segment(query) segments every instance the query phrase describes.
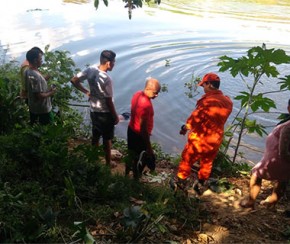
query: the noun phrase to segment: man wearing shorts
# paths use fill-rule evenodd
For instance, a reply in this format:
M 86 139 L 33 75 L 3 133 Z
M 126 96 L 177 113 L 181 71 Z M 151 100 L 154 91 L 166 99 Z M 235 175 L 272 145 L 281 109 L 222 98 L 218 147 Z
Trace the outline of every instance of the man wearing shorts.
M 91 66 L 79 73 L 71 79 L 72 84 L 79 90 L 85 94 L 89 97 L 90 105 L 90 112 L 92 123 L 92 145 L 99 146 L 99 141 L 101 136 L 103 139 L 103 145 L 104 147 L 106 164 L 112 167 L 117 166 L 111 162 L 111 148 L 112 140 L 114 137 L 114 126 L 119 123 L 119 118 L 116 112 L 113 100 L 113 87 L 112 80 L 106 72 L 111 71 L 114 69 L 116 53 L 110 50 L 103 50 L 100 56 L 100 64 L 97 66 Z M 87 80 L 89 85 L 89 91 L 82 85 L 83 80 Z

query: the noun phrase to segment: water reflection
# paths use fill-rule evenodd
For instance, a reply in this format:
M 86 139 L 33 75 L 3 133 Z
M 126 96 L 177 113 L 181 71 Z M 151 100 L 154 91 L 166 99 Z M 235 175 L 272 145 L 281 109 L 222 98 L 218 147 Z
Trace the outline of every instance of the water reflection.
M 186 140 L 178 133 L 180 127 L 194 107 L 196 101 L 202 94 L 202 90 L 198 89 L 193 99 L 189 99 L 184 95 L 186 91 L 184 83 L 190 81 L 193 75 L 202 77 L 207 72 L 218 72 L 217 64 L 220 56 L 225 55 L 236 57 L 244 55 L 249 48 L 266 43 L 268 48 L 281 48 L 290 53 L 290 22 L 289 18 L 290 6 L 289 1 L 202 0 L 186 0 L 170 1 L 162 0 L 161 5 L 150 5 L 133 11 L 133 18 L 129 20 L 127 11 L 124 7 L 124 2 L 120 0 L 110 1 L 108 8 L 100 1 L 99 8 L 96 12 L 92 1 L 31 0 L 25 1 L 11 0 L 0 4 L 5 11 L 0 27 L 1 46 L 9 50 L 8 55 L 21 61 L 29 48 L 36 45 L 42 48 L 49 43 L 52 49 L 66 50 L 70 52 L 78 67 L 83 68 L 88 64 L 98 63 L 99 54 L 102 49 L 113 49 L 117 54 L 117 60 L 116 65 L 111 75 L 114 81 L 116 107 L 119 113 L 125 112 L 129 110 L 131 96 L 135 91 L 143 88 L 145 78 L 149 76 L 157 77 L 164 84 L 168 84 L 168 93 L 161 93 L 158 100 L 154 101 L 155 112 L 155 127 L 153 131 L 153 141 L 160 143 L 165 151 L 179 153 L 182 149 Z M 227 73 L 220 73 L 221 87 L 224 93 L 233 97 L 244 87 L 238 77 L 234 79 Z M 267 125 L 276 124 L 276 115 L 260 115 L 256 118 Z M 261 150 L 264 146 L 263 139 L 253 136 L 246 143 Z M 117 135 L 126 139 L 127 125 L 125 121 L 116 127 Z M 290 93 L 286 93 L 285 101 L 277 100 L 277 111 L 285 112 L 285 105 Z M 266 89 L 275 89 L 275 82 L 265 79 Z M 283 75 L 289 73 L 289 68 L 285 66 L 280 68 Z M 239 104 L 235 102 L 233 116 L 238 110 Z M 261 156 L 254 152 L 251 157 L 256 160 Z M 42 11 L 27 11 L 37 9 Z M 165 60 L 170 60 L 169 65 Z
M 160 6 L 161 9 L 175 13 L 190 15 L 195 15 L 200 17 L 204 16 L 209 17 L 214 17 L 211 15 L 217 14 L 223 17 L 225 16 L 234 18 L 245 19 L 253 20 L 253 19 L 265 22 L 266 21 L 272 22 L 273 20 L 278 21 L 282 23 L 289 21 L 289 9 L 285 8 L 290 6 L 290 2 L 286 0 L 282 1 L 268 0 L 255 0 L 257 1 L 249 0 L 209 0 L 205 1 L 199 0 L 183 0 L 179 1 L 162 1 L 162 6 Z
M 83 4 L 87 4 L 92 2 L 89 0 L 63 0 L 63 3 L 68 3 Z

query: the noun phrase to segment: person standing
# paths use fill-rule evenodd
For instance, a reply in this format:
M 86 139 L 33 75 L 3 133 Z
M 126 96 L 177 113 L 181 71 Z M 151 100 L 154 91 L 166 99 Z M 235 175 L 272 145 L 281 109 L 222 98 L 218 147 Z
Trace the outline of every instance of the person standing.
M 28 98 L 27 99 L 26 83 L 25 85 L 26 79 L 26 71 L 29 67 L 29 63 L 27 59 L 25 59 L 22 63 L 20 67 L 20 82 L 21 80 L 20 89 L 20 98 L 26 100 L 26 102 L 28 102 L 27 100 Z M 42 51 L 39 47 L 34 47 L 30 49 L 32 50 L 34 49 L 40 51 L 38 52 L 42 52 Z
M 198 195 L 203 194 L 202 189 L 205 182 L 210 176 L 212 170 L 213 162 L 218 152 L 223 139 L 224 131 L 224 126 L 228 118 L 232 111 L 233 105 L 231 100 L 227 95 L 226 97 L 220 89 L 219 91 L 220 79 L 218 75 L 214 73 L 207 73 L 198 85 L 203 87 L 205 94 L 196 102 L 196 107 L 188 118 L 185 124 L 181 126 L 180 134 L 185 136 L 188 131 L 187 142 L 183 150 L 180 163 L 179 163 L 177 175 L 170 182 L 171 187 L 175 190 L 179 187 L 183 189 L 186 184 L 186 179 L 190 176 L 192 165 L 199 160 L 200 166 L 198 173 L 198 181 L 195 182 L 194 189 Z
M 111 78 L 107 72 L 113 70 L 115 63 L 116 54 L 111 50 L 102 50 L 100 57 L 100 63 L 97 67 L 96 65 L 89 67 L 76 75 L 71 79 L 71 83 L 79 90 L 88 96 L 90 103 L 90 113 L 92 124 L 92 145 L 99 146 L 100 137 L 102 137 L 106 163 L 109 166 L 114 167 L 117 165 L 111 161 L 111 152 L 112 140 L 114 137 L 114 126 L 119 123 L 119 118 L 116 112 L 113 100 L 113 82 Z M 89 85 L 89 90 L 82 85 L 83 80 L 87 80 Z
M 251 173 L 252 173 L 250 180 L 249 192 L 249 196 L 240 201 L 240 206 L 244 208 L 250 208 L 254 209 L 256 200 L 261 189 L 262 181 L 263 179 L 271 181 L 274 181 L 274 186 L 271 195 L 264 200 L 262 200 L 260 204 L 270 208 L 274 207 L 286 191 L 287 185 L 290 179 L 290 117 L 278 123 L 271 133 L 267 136 L 266 141 L 266 145 L 264 153 L 262 158 L 259 163 L 254 166 Z M 288 101 L 288 111 L 290 115 L 290 98 Z
M 154 111 L 153 106 L 151 100 L 156 98 L 161 88 L 158 80 L 151 77 L 147 77 L 145 85 L 143 91 L 137 91 L 133 96 L 131 100 L 131 115 L 130 120 L 127 131 L 127 137 L 129 158 L 126 164 L 126 170 L 125 174 L 128 175 L 131 169 L 133 171 L 133 175 L 136 180 L 140 177 L 145 166 L 149 167 L 149 169 L 154 170 L 155 168 L 155 156 L 152 147 L 150 139 L 153 130 L 154 122 Z
M 52 110 L 51 97 L 55 94 L 56 90 L 55 86 L 49 89 L 46 80 L 39 70 L 42 64 L 43 52 L 40 48 L 35 47 L 31 49 L 26 53 L 26 58 L 29 63 L 29 67 L 25 71 L 25 85 L 27 94 L 29 111 L 30 113 L 30 122 L 33 126 L 33 124 L 38 123 L 43 125 L 52 124 L 54 119 Z

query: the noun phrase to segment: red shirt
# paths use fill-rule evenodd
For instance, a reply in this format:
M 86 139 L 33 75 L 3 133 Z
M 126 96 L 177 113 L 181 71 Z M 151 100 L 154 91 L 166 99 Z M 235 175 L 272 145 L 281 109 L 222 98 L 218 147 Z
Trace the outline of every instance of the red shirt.
M 154 110 L 151 101 L 143 92 L 144 91 L 137 91 L 133 96 L 131 102 L 131 117 L 130 121 L 129 126 L 134 132 L 139 133 L 140 133 L 141 129 L 141 119 L 147 121 L 147 131 L 150 135 L 151 134 L 153 129 L 153 124 Z

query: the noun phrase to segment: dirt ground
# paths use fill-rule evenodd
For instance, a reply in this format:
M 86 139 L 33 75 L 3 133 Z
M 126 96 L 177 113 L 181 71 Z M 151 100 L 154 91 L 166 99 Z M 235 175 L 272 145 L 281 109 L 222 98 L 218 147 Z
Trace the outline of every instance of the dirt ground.
M 208 190 L 200 197 L 200 203 L 210 214 L 210 221 L 201 221 L 200 228 L 198 231 L 193 231 L 192 235 L 187 233 L 184 235 L 181 229 L 172 235 L 177 235 L 171 240 L 166 239 L 165 243 L 184 243 L 188 244 L 195 243 L 290 243 L 290 216 L 286 216 L 285 210 L 290 210 L 290 190 L 289 184 L 286 194 L 277 205 L 275 209 L 268 209 L 258 203 L 266 198 L 271 193 L 272 187 L 271 181 L 263 181 L 262 189 L 258 197 L 255 210 L 241 208 L 239 205 L 240 200 L 247 196 L 249 184 L 249 177 L 227 178 L 227 180 L 234 186 L 231 190 L 222 193 L 218 193 Z M 150 175 L 143 175 L 141 179 L 144 184 L 157 184 L 168 185 L 169 178 L 173 175 L 176 170 L 170 162 L 157 162 L 156 169 L 157 175 L 152 178 Z M 112 150 L 113 160 L 117 162 L 117 167 L 112 169 L 113 173 L 123 174 L 125 170 L 124 164 L 120 162 L 122 155 L 117 151 Z
M 289 243 L 290 237 L 290 217 L 285 215 L 285 210 L 290 208 L 289 200 L 290 198 L 290 189 L 288 189 L 285 196 L 280 201 L 276 208 L 271 210 L 258 203 L 265 199 L 271 192 L 272 186 L 270 181 L 263 181 L 263 186 L 254 210 L 244 209 L 239 206 L 240 200 L 248 194 L 249 177 L 242 177 L 240 178 L 229 178 L 228 180 L 234 187 L 225 193 L 218 193 L 208 190 L 200 197 L 200 201 L 203 207 L 207 209 L 211 216 L 211 221 L 202 221 L 200 230 L 192 233 L 192 236 L 183 237 L 181 234 L 179 238 L 180 242 L 188 244 L 193 243 Z M 158 176 L 154 177 L 142 176 L 142 181 L 146 184 L 164 184 L 176 169 L 169 167 L 169 164 L 165 162 L 158 162 L 156 170 Z M 124 164 L 118 162 L 118 166 L 112 170 L 119 173 L 124 172 Z

